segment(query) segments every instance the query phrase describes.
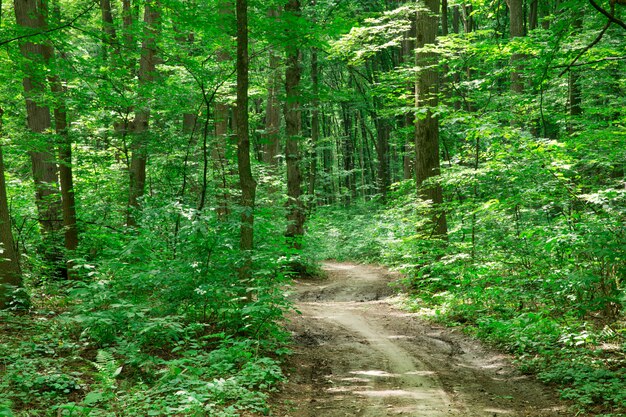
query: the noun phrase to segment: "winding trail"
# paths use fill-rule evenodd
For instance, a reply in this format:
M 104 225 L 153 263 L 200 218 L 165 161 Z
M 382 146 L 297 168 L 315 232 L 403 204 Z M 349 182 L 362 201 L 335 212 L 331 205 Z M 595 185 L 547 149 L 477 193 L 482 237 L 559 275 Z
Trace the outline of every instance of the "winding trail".
M 289 417 L 394 416 L 432 417 L 451 416 L 519 416 L 548 417 L 566 415 L 565 408 L 552 390 L 515 371 L 506 356 L 487 350 L 478 343 L 456 332 L 425 323 L 415 315 L 395 309 L 387 298 L 393 294 L 388 285 L 395 277 L 385 269 L 371 266 L 328 262 L 323 266 L 329 278 L 322 280 L 302 280 L 294 287 L 294 296 L 300 315 L 294 314 L 288 326 L 296 342 L 295 352 L 291 360 L 292 376 L 282 393 L 275 400 L 275 416 Z

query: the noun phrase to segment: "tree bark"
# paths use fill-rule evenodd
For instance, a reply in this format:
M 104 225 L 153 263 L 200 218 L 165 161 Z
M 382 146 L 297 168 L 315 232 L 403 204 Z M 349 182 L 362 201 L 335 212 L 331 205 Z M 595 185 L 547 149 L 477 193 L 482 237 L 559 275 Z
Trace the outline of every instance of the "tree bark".
M 448 0 L 441 0 L 441 18 L 442 36 L 446 36 L 449 34 L 448 13 Z
M 286 47 L 286 59 L 285 88 L 286 96 L 284 108 L 284 114 L 286 126 L 286 142 L 285 155 L 287 167 L 287 225 L 286 236 L 295 249 L 301 249 L 301 238 L 304 233 L 304 226 L 305 214 L 301 196 L 302 178 L 300 167 L 301 156 L 299 146 L 302 131 L 301 120 L 301 98 L 300 83 L 302 71 L 301 62 L 301 54 L 298 44 L 298 40 L 292 29 L 288 29 L 290 43 Z M 301 12 L 301 5 L 299 0 L 289 0 L 285 6 L 285 12 L 298 17 Z
M 528 24 L 529 30 L 533 30 L 537 28 L 538 26 L 538 5 L 539 1 L 537 0 L 531 0 L 529 8 L 530 8 L 529 13 Z
M 278 156 L 280 152 L 280 104 L 279 100 L 281 77 L 279 68 L 281 61 L 280 57 L 273 47 L 269 48 L 269 65 L 268 88 L 268 93 L 265 118 L 265 133 L 263 138 L 262 155 L 262 161 L 277 167 L 279 161 Z M 269 12 L 269 17 L 275 19 L 279 18 L 279 10 L 276 8 L 271 8 Z
M 65 249 L 70 252 L 76 250 L 79 242 L 77 224 L 77 219 L 73 183 L 72 160 L 72 144 L 68 132 L 67 112 L 64 102 L 64 98 L 65 90 L 57 75 L 50 79 L 51 90 L 55 96 L 55 106 L 54 110 L 55 130 L 60 139 L 58 144 L 60 188 L 61 188 L 63 222 L 65 241 Z M 68 277 L 71 273 L 72 264 L 68 263 Z
M 517 37 L 521 37 L 525 36 L 524 25 L 524 0 L 506 0 L 509 8 L 510 18 L 510 36 L 511 40 Z M 520 71 L 520 66 L 521 62 L 524 58 L 524 54 L 514 53 L 511 57 L 511 65 L 513 69 L 510 76 L 511 82 L 511 91 L 518 93 L 523 93 L 524 89 L 524 85 Z
M 575 119 L 582 114 L 582 95 L 579 80 L 580 77 L 579 70 L 575 68 L 570 68 L 568 75 L 568 100 L 570 120 L 568 122 L 568 129 L 569 133 L 573 133 L 575 130 Z M 573 27 L 576 31 L 582 29 L 583 25 L 583 19 L 580 15 L 573 23 Z
M 421 68 L 415 87 L 416 109 L 426 108 L 426 114 L 416 117 L 415 140 L 416 160 L 415 164 L 416 180 L 419 195 L 426 199 L 431 200 L 434 206 L 433 215 L 434 233 L 444 238 L 447 233 L 446 213 L 438 207 L 443 201 L 442 190 L 439 185 L 423 185 L 424 181 L 440 174 L 439 149 L 439 126 L 437 117 L 433 115 L 432 110 L 438 103 L 438 72 L 436 68 L 438 58 L 436 53 L 420 51 L 424 46 L 434 44 L 436 40 L 438 25 L 439 0 L 425 0 L 428 11 L 420 11 L 416 13 L 417 41 L 416 66 Z
M 43 251 L 44 257 L 51 267 L 53 276 L 62 277 L 67 273 L 62 262 L 63 256 L 62 252 L 61 231 L 63 226 L 61 204 L 61 195 L 59 191 L 58 176 L 58 170 L 55 159 L 55 149 L 54 142 L 45 134 L 51 127 L 51 114 L 48 106 L 39 104 L 46 92 L 47 87 L 46 78 L 47 73 L 46 68 L 54 52 L 49 44 L 41 43 L 24 42 L 20 44 L 20 52 L 24 58 L 24 70 L 25 76 L 23 81 L 29 130 L 38 138 L 38 143 L 34 144 L 30 153 L 35 190 L 35 197 L 39 218 L 39 222 L 43 239 Z M 17 25 L 28 29 L 43 30 L 47 29 L 47 18 L 48 12 L 46 0 L 13 0 Z
M 310 158 L 310 168 L 308 194 L 310 197 L 314 197 L 317 178 L 317 149 L 320 138 L 320 116 L 319 85 L 320 71 L 318 59 L 318 50 L 314 47 L 311 52 L 311 76 L 313 99 L 312 99 L 311 122 L 311 144 L 312 148 Z
M 14 298 L 15 290 L 22 287 L 22 279 L 18 256 L 14 243 L 11 228 L 11 223 L 6 190 L 6 183 L 4 173 L 4 168 L 2 148 L 0 144 L 0 310 L 10 307 L 14 302 L 19 301 Z M 2 121 L 3 109 L 0 108 L 0 137 L 2 137 Z
M 229 138 L 231 106 L 224 97 L 218 97 L 215 104 L 215 140 L 211 150 L 211 157 L 214 179 L 216 179 L 218 191 L 217 194 L 217 213 L 219 218 L 223 220 L 226 219 L 230 212 L 230 192 L 228 179 L 231 173 L 231 168 L 227 156 L 227 151 L 229 144 Z M 219 14 L 224 17 L 223 22 L 229 22 L 233 12 L 233 5 L 231 1 L 227 1 L 219 4 Z M 232 57 L 229 51 L 225 48 L 221 48 L 217 53 L 217 61 L 222 64 L 231 61 Z M 223 32 L 231 33 L 231 29 L 225 24 L 220 27 Z
M 237 81 L 237 103 L 236 114 L 238 170 L 242 195 L 242 208 L 240 232 L 240 245 L 244 258 L 239 271 L 239 280 L 246 281 L 251 278 L 251 258 L 254 245 L 254 211 L 256 191 L 256 182 L 252 176 L 250 156 L 249 123 L 248 97 L 249 79 L 248 25 L 248 9 L 247 0 L 236 0 L 237 35 L 237 61 L 236 65 Z
M 150 108 L 146 102 L 136 107 L 133 124 L 132 139 L 131 147 L 132 153 L 129 171 L 129 194 L 127 220 L 127 226 L 136 226 L 135 214 L 139 209 L 141 199 L 144 195 L 145 191 L 147 156 L 147 137 L 149 130 Z M 140 88 L 144 89 L 155 81 L 157 52 L 156 47 L 156 37 L 158 33 L 160 16 L 159 7 L 159 1 L 152 3 L 146 3 L 144 11 L 144 38 L 141 51 L 138 79 Z
M 114 24 L 111 4 L 111 0 L 100 0 L 100 8 L 101 12 L 102 28 L 104 35 L 103 55 L 106 57 L 107 55 L 107 49 L 111 44 L 115 44 L 116 38 L 116 32 Z M 114 48 L 118 51 L 115 51 L 119 53 L 119 48 Z

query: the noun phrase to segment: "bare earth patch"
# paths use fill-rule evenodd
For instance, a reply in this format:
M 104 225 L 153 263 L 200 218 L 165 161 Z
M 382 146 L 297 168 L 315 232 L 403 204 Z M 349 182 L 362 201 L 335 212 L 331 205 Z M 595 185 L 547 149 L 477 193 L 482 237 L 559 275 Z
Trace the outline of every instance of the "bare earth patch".
M 553 390 L 515 371 L 507 356 L 492 351 L 457 332 L 424 322 L 415 315 L 395 309 L 386 298 L 392 294 L 387 284 L 395 278 L 385 269 L 371 266 L 329 262 L 323 266 L 329 277 L 323 280 L 304 280 L 296 284 L 294 297 L 301 315 L 293 314 L 288 325 L 296 341 L 295 352 L 291 360 L 291 380 L 275 400 L 274 415 L 284 417 L 399 416 L 429 417 L 452 416 L 531 416 L 535 417 L 562 416 L 567 414 Z

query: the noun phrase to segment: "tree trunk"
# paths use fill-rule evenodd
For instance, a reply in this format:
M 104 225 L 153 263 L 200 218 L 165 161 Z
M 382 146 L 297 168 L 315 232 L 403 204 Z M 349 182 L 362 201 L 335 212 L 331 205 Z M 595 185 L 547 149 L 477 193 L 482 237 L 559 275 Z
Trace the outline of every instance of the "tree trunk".
M 436 68 L 437 54 L 430 52 L 423 52 L 418 49 L 416 56 L 416 66 L 421 68 L 415 87 L 416 108 L 427 108 L 427 113 L 416 118 L 415 140 L 416 160 L 415 166 L 416 176 L 416 184 L 420 195 L 434 204 L 433 221 L 435 225 L 433 233 L 445 238 L 447 232 L 446 213 L 437 206 L 443 203 L 442 188 L 438 185 L 423 186 L 424 181 L 440 174 L 439 149 L 439 127 L 437 117 L 433 115 L 431 109 L 438 105 L 438 72 Z M 427 45 L 433 45 L 436 41 L 438 25 L 439 0 L 425 0 L 428 11 L 420 11 L 416 14 L 417 30 L 417 48 L 422 48 Z
M 530 5 L 530 9 L 529 13 L 528 24 L 529 30 L 533 30 L 537 28 L 538 26 L 538 5 L 539 1 L 537 0 L 531 0 Z
M 52 274 L 57 277 L 65 276 L 66 271 L 62 261 L 63 257 L 61 239 L 61 231 L 63 226 L 61 204 L 61 198 L 58 181 L 58 171 L 55 159 L 54 143 L 44 135 L 51 127 L 51 116 L 49 107 L 37 104 L 46 93 L 46 67 L 49 63 L 53 53 L 52 47 L 47 44 L 37 44 L 30 42 L 20 43 L 20 50 L 24 60 L 24 70 L 25 76 L 23 81 L 29 130 L 39 136 L 40 142 L 32 146 L 31 157 L 33 177 L 35 184 L 35 196 L 41 230 L 43 238 L 43 247 L 44 257 L 52 268 Z M 17 25 L 30 29 L 43 30 L 47 29 L 47 4 L 45 0 L 14 0 L 14 6 Z
M 472 13 L 473 11 L 473 6 L 470 4 L 462 5 L 464 30 L 466 34 L 471 33 L 474 29 L 474 21 Z
M 377 183 L 378 187 L 378 191 L 381 196 L 383 202 L 386 201 L 390 180 L 389 169 L 389 137 L 391 128 L 386 120 L 379 116 L 376 122 L 376 132 L 377 140 L 376 147 L 378 162 Z
M 454 5 L 452 9 L 453 14 L 452 21 L 453 33 L 458 34 L 460 33 L 460 19 L 461 21 L 460 14 L 460 8 L 458 5 Z
M 214 178 L 217 183 L 217 214 L 220 219 L 225 220 L 230 212 L 230 192 L 228 179 L 231 173 L 233 167 L 230 168 L 227 153 L 229 142 L 230 118 L 232 107 L 227 101 L 225 97 L 218 97 L 215 104 L 215 140 L 211 150 L 211 158 Z M 219 4 L 219 15 L 223 17 L 223 22 L 229 22 L 233 12 L 231 0 Z M 217 61 L 222 64 L 226 62 L 231 61 L 232 57 L 229 51 L 225 48 L 220 48 L 217 53 Z M 231 33 L 231 29 L 225 23 L 219 28 L 226 33 Z M 202 193 L 206 193 L 205 188 Z
M 582 95 L 579 80 L 580 75 L 578 69 L 574 68 L 571 68 L 568 74 L 568 100 L 570 120 L 568 122 L 568 129 L 569 133 L 573 133 L 575 130 L 575 124 L 577 117 L 582 114 Z M 583 25 L 583 19 L 580 15 L 573 23 L 573 28 L 577 31 L 582 29 Z
M 441 0 L 441 17 L 442 35 L 446 37 L 449 33 L 448 14 L 448 0 Z
M 281 78 L 280 69 L 281 58 L 274 48 L 270 46 L 269 53 L 268 93 L 265 117 L 265 133 L 263 138 L 262 155 L 262 161 L 277 167 L 279 161 L 278 156 L 280 153 L 280 104 L 279 99 Z M 269 17 L 275 20 L 279 18 L 279 9 L 272 7 L 269 12 Z
M 112 12 L 111 1 L 109 0 L 100 0 L 100 5 L 102 24 L 102 28 L 104 35 L 104 42 L 103 49 L 105 58 L 107 55 L 107 49 L 109 45 L 115 42 L 116 38 L 116 32 L 114 24 Z
M 10 307 L 19 300 L 14 297 L 16 289 L 22 288 L 22 280 L 18 257 L 13 240 L 6 188 L 2 148 L 0 144 L 0 251 L 0 310 Z M 2 121 L 3 109 L 0 108 L 0 137 L 2 137 Z
M 318 52 L 316 48 L 313 48 L 311 52 L 311 77 L 313 98 L 312 102 L 311 119 L 311 146 L 309 183 L 308 194 L 312 199 L 314 201 L 316 181 L 317 179 L 317 149 L 320 138 L 320 112 L 319 108 L 320 104 L 319 97 L 319 83 L 320 71 L 318 59 Z
M 290 241 L 295 249 L 301 249 L 301 239 L 304 233 L 304 226 L 305 214 L 301 196 L 302 178 L 300 168 L 300 156 L 299 143 L 301 139 L 301 100 L 300 83 L 302 71 L 301 64 L 301 53 L 298 47 L 298 40 L 294 33 L 289 38 L 292 43 L 286 45 L 286 61 L 285 88 L 286 96 L 284 109 L 286 128 L 286 146 L 285 153 L 287 168 L 287 194 L 288 198 L 287 207 L 287 227 L 286 236 Z M 298 17 L 301 12 L 300 0 L 289 0 L 285 6 L 285 12 Z
M 506 0 L 509 8 L 510 16 L 510 36 L 511 40 L 517 37 L 521 37 L 525 36 L 524 25 L 524 0 Z M 523 54 L 515 53 L 511 57 L 511 65 L 514 69 L 511 73 L 511 91 L 518 93 L 523 93 L 524 89 L 524 86 L 520 71 L 520 63 L 524 58 Z
M 237 61 L 236 65 L 237 81 L 237 101 L 236 114 L 237 148 L 238 170 L 242 195 L 242 208 L 240 232 L 240 245 L 244 258 L 239 271 L 239 280 L 246 281 L 251 278 L 251 266 L 252 252 L 254 245 L 254 212 L 256 189 L 256 182 L 252 176 L 250 156 L 249 123 L 248 97 L 249 79 L 248 34 L 248 9 L 247 0 L 236 0 L 237 35 Z
M 127 226 L 136 226 L 135 214 L 139 209 L 141 199 L 145 192 L 147 153 L 146 145 L 149 128 L 150 109 L 147 103 L 142 103 L 136 107 L 133 124 L 132 139 L 131 147 L 132 151 L 131 161 L 129 169 L 129 195 L 127 219 Z M 155 81 L 156 69 L 156 41 L 160 17 L 158 1 L 153 3 L 146 3 L 144 11 L 144 38 L 142 46 L 138 76 L 140 88 L 144 89 Z
M 69 252 L 75 251 L 78 246 L 78 238 L 77 219 L 73 183 L 72 160 L 72 144 L 68 132 L 67 114 L 64 99 L 65 90 L 57 75 L 50 80 L 51 90 L 55 95 L 55 101 L 56 103 L 54 111 L 55 125 L 55 130 L 60 139 L 58 145 L 60 186 L 61 188 L 63 222 L 65 241 L 65 249 Z M 68 261 L 68 277 L 72 276 L 72 263 Z

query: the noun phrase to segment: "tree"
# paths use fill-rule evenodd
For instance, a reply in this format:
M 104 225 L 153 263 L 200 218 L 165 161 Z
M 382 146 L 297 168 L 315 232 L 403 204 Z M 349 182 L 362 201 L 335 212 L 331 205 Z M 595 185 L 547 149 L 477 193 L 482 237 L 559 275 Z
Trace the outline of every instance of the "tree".
M 415 13 L 417 41 L 416 66 L 420 69 L 415 86 L 415 107 L 421 112 L 416 116 L 415 129 L 415 144 L 416 160 L 415 164 L 416 182 L 420 196 L 431 201 L 435 208 L 433 217 L 434 225 L 434 233 L 442 237 L 447 234 L 446 212 L 436 207 L 443 203 L 442 189 L 440 185 L 424 184 L 428 179 L 439 175 L 440 171 L 439 150 L 439 120 L 433 113 L 433 109 L 438 105 L 438 85 L 437 54 L 427 50 L 428 47 L 434 45 L 436 41 L 438 26 L 439 0 L 425 0 L 426 9 L 420 9 Z
M 149 132 L 150 106 L 148 102 L 148 90 L 151 90 L 151 85 L 156 79 L 157 47 L 156 42 L 160 24 L 160 4 L 158 0 L 154 2 L 146 2 L 144 8 L 144 31 L 138 75 L 139 87 L 141 91 L 140 96 L 144 102 L 137 105 L 132 126 L 132 141 L 131 145 L 132 153 L 129 171 L 129 197 L 128 204 L 127 225 L 136 226 L 135 212 L 139 209 L 139 203 L 145 192 L 147 153 L 147 140 Z
M 299 40 L 294 34 L 295 30 L 287 28 L 289 42 L 286 46 L 286 61 L 285 88 L 286 96 L 284 106 L 284 111 L 286 127 L 286 142 L 285 155 L 287 167 L 287 228 L 286 235 L 296 249 L 301 247 L 300 240 L 304 233 L 305 212 L 301 197 L 302 191 L 302 179 L 300 167 L 300 161 L 301 157 L 299 147 L 302 132 L 300 103 L 301 99 L 300 84 L 302 71 L 301 64 L 301 53 L 298 46 Z M 285 6 L 285 12 L 293 16 L 300 16 L 301 12 L 300 0 L 289 0 Z
M 237 88 L 236 124 L 237 128 L 237 152 L 238 170 L 242 197 L 241 202 L 242 208 L 240 232 L 240 247 L 244 257 L 239 272 L 240 279 L 245 282 L 251 278 L 251 252 L 254 247 L 254 212 L 256 193 L 256 182 L 252 176 L 250 154 L 248 95 L 249 81 L 248 22 L 248 7 L 247 0 L 236 0 L 237 33 L 237 58 L 236 62 Z
M 47 68 L 53 55 L 53 49 L 49 43 L 25 41 L 20 43 L 20 50 L 23 57 L 23 68 L 24 74 L 23 83 L 27 114 L 27 122 L 34 142 L 30 147 L 30 153 L 40 227 L 44 242 L 43 248 L 47 262 L 53 266 L 53 275 L 60 276 L 66 275 L 66 269 L 62 262 L 63 256 L 60 236 L 63 227 L 61 195 L 59 189 L 58 168 L 56 163 L 54 139 L 47 133 L 51 127 L 51 116 L 50 109 L 44 100 L 47 88 Z M 14 0 L 14 7 L 17 24 L 27 31 L 41 31 L 47 28 L 48 9 L 46 0 Z
M 279 162 L 278 157 L 280 153 L 280 104 L 279 100 L 281 76 L 280 73 L 280 67 L 281 59 L 279 54 L 276 50 L 275 46 L 270 45 L 269 50 L 269 67 L 267 92 L 267 99 L 265 111 L 265 130 L 262 148 L 262 160 L 266 163 L 276 166 Z M 277 20 L 280 15 L 278 8 L 272 7 L 269 12 L 270 19 Z
M 512 41 L 515 38 L 525 36 L 524 23 L 524 0 L 507 0 L 507 4 L 509 8 L 510 22 L 510 37 Z M 512 68 L 511 77 L 511 91 L 518 93 L 522 93 L 524 90 L 524 86 L 520 71 L 520 61 L 524 59 L 524 54 L 517 53 L 513 53 L 511 57 L 511 64 Z
M 17 301 L 15 298 L 15 290 L 22 287 L 22 280 L 20 267 L 11 229 L 11 224 L 6 187 L 4 162 L 2 150 L 2 146 L 0 143 L 0 310 L 4 309 L 12 305 Z M 0 107 L 0 138 L 2 138 L 2 118 L 4 110 Z

